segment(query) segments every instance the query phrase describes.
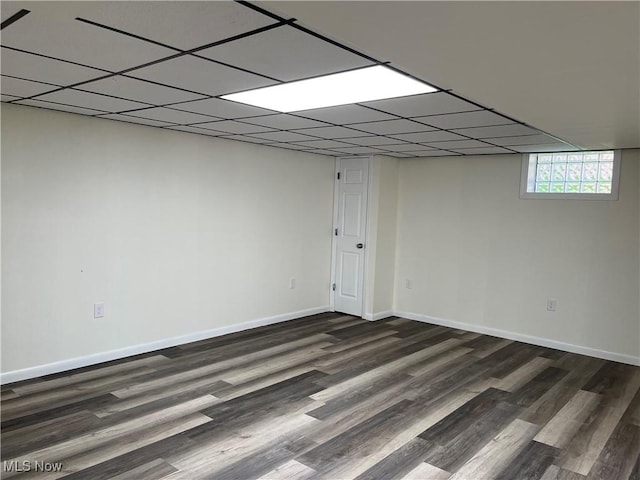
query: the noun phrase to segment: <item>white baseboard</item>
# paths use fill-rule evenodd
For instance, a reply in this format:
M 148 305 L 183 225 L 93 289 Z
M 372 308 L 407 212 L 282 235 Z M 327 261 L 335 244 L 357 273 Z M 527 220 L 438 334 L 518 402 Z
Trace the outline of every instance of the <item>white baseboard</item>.
M 232 333 L 277 323 L 329 311 L 329 305 L 297 311 L 216 328 L 165 339 L 143 344 L 135 345 L 118 349 L 60 361 L 48 364 L 7 372 L 0 374 L 0 385 L 65 371 L 140 354 Z
M 367 319 L 365 320 L 375 321 L 393 316 L 394 312 L 390 310 L 381 312 L 373 313 L 365 313 L 362 318 Z
M 395 311 L 394 315 L 412 320 L 480 333 L 531 344 L 565 351 L 627 364 L 640 366 L 640 357 L 601 350 L 557 341 L 484 326 L 465 323 L 426 315 L 400 311 Z

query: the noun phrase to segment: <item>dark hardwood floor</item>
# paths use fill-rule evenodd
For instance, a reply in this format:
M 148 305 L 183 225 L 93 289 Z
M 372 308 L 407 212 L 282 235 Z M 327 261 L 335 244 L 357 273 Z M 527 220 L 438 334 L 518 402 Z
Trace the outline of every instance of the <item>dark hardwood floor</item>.
M 322 314 L 2 387 L 2 478 L 165 479 L 401 479 L 545 479 L 640 479 L 640 368 L 473 333 L 396 318 L 374 322 L 334 313 Z

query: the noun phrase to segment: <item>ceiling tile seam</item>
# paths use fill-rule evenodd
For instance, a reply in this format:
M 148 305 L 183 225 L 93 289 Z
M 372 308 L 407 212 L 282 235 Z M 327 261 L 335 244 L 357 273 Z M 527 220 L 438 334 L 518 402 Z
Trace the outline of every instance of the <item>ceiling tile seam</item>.
M 385 65 L 389 62 L 378 60 L 370 56 L 358 51 L 339 42 L 329 38 L 323 35 L 313 31 L 297 23 L 293 22 L 291 25 L 295 28 L 306 33 L 347 51 L 354 54 L 373 62 L 377 65 Z M 425 83 L 423 79 L 419 79 L 420 83 Z
M 424 123 L 407 118 L 401 117 L 395 119 L 391 119 L 375 120 L 364 122 L 356 122 L 348 124 L 347 123 L 335 125 L 336 126 L 340 126 L 361 132 L 363 131 L 353 126 L 355 125 L 370 124 L 376 124 L 393 121 L 400 120 L 405 120 L 409 121 L 418 125 L 425 125 L 430 127 L 435 130 L 438 127 L 433 127 Z M 319 127 L 304 127 L 298 130 L 310 129 Z M 416 132 L 401 132 L 404 133 L 418 133 Z M 364 132 L 369 133 L 373 132 L 364 131 Z M 423 129 L 418 132 L 424 131 Z
M 453 132 L 449 130 L 443 129 L 437 127 L 433 127 L 435 130 L 419 132 L 393 133 L 382 135 L 381 136 L 398 140 L 407 141 L 406 139 L 396 137 L 397 135 L 401 135 L 417 133 L 422 133 L 441 132 L 452 133 L 463 137 L 467 140 L 479 140 L 474 138 L 467 136 L 463 134 Z M 453 140 L 439 140 L 429 142 L 429 143 L 434 143 L 451 141 Z M 499 146 L 486 141 L 482 140 L 489 145 L 499 147 Z M 429 145 L 425 142 L 416 142 L 425 145 Z M 410 118 L 404 118 L 408 120 Z
M 253 138 L 264 141 L 266 145 L 274 143 L 284 143 L 301 146 L 294 140 L 287 141 L 277 140 L 271 140 L 256 136 L 256 135 L 269 133 L 280 132 L 287 132 L 283 131 L 273 130 L 275 131 L 259 132 L 245 134 L 243 135 Z M 342 142 L 347 145 L 353 147 L 363 147 L 360 145 L 348 142 Z M 324 138 L 314 137 L 318 140 L 328 140 Z M 303 139 L 299 141 L 304 141 Z M 307 141 L 312 141 L 311 139 Z
M 67 113 L 74 115 L 81 115 L 85 117 L 89 115 L 79 114 L 73 112 L 48 108 L 46 106 L 30 105 L 17 103 L 16 105 L 20 105 L 21 107 L 34 108 L 50 111 L 54 111 L 58 112 Z M 60 105 L 70 106 L 73 107 L 77 107 L 73 105 L 59 104 Z M 58 103 L 56 102 L 47 102 L 50 103 Z M 87 108 L 85 107 L 79 107 L 80 108 Z M 89 116 L 89 117 L 93 118 L 93 116 Z M 4 103 L 8 103 L 6 102 L 1 102 Z
M 190 113 L 194 113 L 202 115 L 209 115 L 193 111 L 180 109 L 174 107 L 187 103 L 213 99 L 220 100 L 231 103 L 237 103 L 231 101 L 212 96 L 208 96 L 208 98 L 197 100 L 190 100 L 170 103 L 161 105 L 161 107 L 183 112 Z M 226 118 L 228 120 L 233 120 L 246 119 L 264 116 L 269 116 L 280 115 L 282 112 L 273 112 L 275 113 L 262 114 L 246 116 Z M 217 117 L 224 121 L 225 118 Z
M 136 39 L 172 50 L 179 52 L 185 52 L 182 49 L 166 44 L 135 34 L 113 27 L 80 17 L 75 17 L 75 20 L 79 21 L 83 23 L 110 31 L 116 33 L 128 36 Z
M 21 10 L 15 13 L 15 14 L 8 18 L 0 24 L 0 30 L 1 30 L 11 25 L 16 22 L 22 18 L 26 15 L 30 13 L 30 10 L 22 9 Z
M 166 126 L 181 126 L 181 124 L 167 120 L 161 120 L 145 117 L 140 117 L 129 115 L 117 113 L 106 113 L 92 116 L 95 118 L 103 118 L 109 115 L 116 115 L 120 116 L 129 117 L 133 119 L 147 120 L 148 121 L 166 123 Z
M 482 107 L 483 109 L 492 111 L 492 113 L 495 113 L 514 122 L 541 132 L 563 143 L 570 145 L 575 148 L 580 148 L 570 143 L 544 131 L 536 127 L 530 125 L 524 122 L 517 120 L 514 118 L 502 113 L 495 110 Z M 480 104 L 472 100 L 470 100 L 460 95 L 453 91 L 448 92 L 454 96 L 462 100 L 473 104 L 477 106 L 481 106 Z
M 297 20 L 294 18 L 285 19 L 285 18 L 274 13 L 270 11 L 244 0 L 234 0 L 234 2 L 238 4 L 260 13 L 266 16 L 275 20 L 282 21 L 286 21 L 293 22 Z
M 151 108 L 155 107 L 155 105 L 141 100 L 134 100 L 129 98 L 121 97 L 114 95 L 103 93 L 85 90 L 79 88 L 71 87 L 66 87 L 59 90 L 64 90 L 77 91 L 94 95 L 98 95 L 100 96 L 133 102 L 142 104 L 147 105 Z M 51 93 L 53 92 L 48 92 Z M 81 105 L 76 105 L 79 106 Z
M 76 17 L 76 20 L 94 26 L 137 39 L 146 42 L 153 44 L 205 60 L 212 61 L 216 63 L 257 75 L 276 81 L 283 82 L 280 80 L 232 65 L 195 54 L 195 52 L 217 46 L 221 44 L 220 42 L 229 43 L 224 39 L 187 50 L 176 47 L 153 40 L 139 35 L 86 19 Z M 233 41 L 252 35 L 239 34 L 229 38 Z M 281 20 L 274 28 L 286 25 L 287 20 Z M 256 30 L 244 33 L 251 34 L 263 33 L 257 29 Z M 241 35 L 245 36 L 239 37 Z
M 524 125 L 516 123 L 511 122 L 509 123 L 495 124 L 477 125 L 464 127 L 460 127 L 450 128 L 450 131 L 457 133 L 455 130 L 463 130 L 481 128 L 496 127 L 509 126 L 516 125 L 520 126 L 524 126 Z M 527 128 L 533 128 L 528 126 L 527 126 Z
M 450 89 L 444 89 L 435 84 L 429 83 L 433 87 L 439 89 L 435 92 L 431 92 L 428 94 L 437 93 L 439 91 L 446 92 L 454 97 L 476 106 L 481 110 L 489 111 L 505 118 L 515 123 L 531 128 L 551 137 L 560 142 L 570 145 L 575 148 L 580 148 L 572 144 L 540 129 L 495 110 L 484 106 L 477 102 L 469 99 L 461 95 Z M 392 65 L 387 66 L 394 69 L 400 73 L 410 76 L 412 76 Z M 421 117 L 420 115 L 415 117 L 405 117 L 409 119 Z M 383 110 L 378 110 L 384 113 L 390 113 Z M 413 77 L 423 82 L 425 82 L 417 77 Z M 449 112 L 452 113 L 465 113 L 463 112 Z M 358 104 L 358 105 L 367 107 L 366 105 L 362 105 Z M 473 112 L 477 110 L 469 110 Z M 423 115 L 427 117 L 431 115 Z M 434 114 L 433 116 L 438 114 Z
M 134 77 L 125 74 L 123 75 L 117 75 L 122 77 L 147 83 L 167 88 L 197 95 L 198 95 L 204 98 L 188 100 L 186 101 L 194 101 L 203 100 L 207 99 L 212 98 L 211 95 L 206 94 L 192 90 L 166 84 L 152 80 Z M 165 106 L 163 104 L 157 106 Z M 169 105 L 174 103 L 172 101 Z
M 353 137 L 345 137 L 348 138 L 365 138 L 374 137 L 383 138 L 391 140 L 399 140 L 403 142 L 403 143 L 407 143 L 407 141 L 402 139 L 394 139 L 389 136 L 381 134 L 372 134 L 369 132 L 360 132 L 365 134 L 365 135 Z M 254 134 L 267 133 L 281 132 L 286 133 L 299 133 L 290 129 L 281 129 L 273 128 L 272 130 L 263 132 L 254 132 Z M 199 122 L 181 125 L 186 126 L 196 127 L 199 125 L 207 123 L 211 123 L 215 124 L 216 122 Z M 331 140 L 340 141 L 347 144 L 355 146 L 361 146 L 361 145 L 354 143 L 346 141 L 343 139 L 329 139 Z M 328 140 L 324 137 L 319 137 L 316 135 L 303 134 L 311 137 L 317 140 Z M 279 142 L 282 143 L 290 143 L 296 141 L 291 141 L 289 142 Z M 222 120 L 218 122 L 228 121 L 226 120 Z M 269 126 L 264 128 L 270 128 Z M 238 122 L 241 123 L 246 123 L 244 122 Z M 250 136 L 252 134 L 247 134 Z
M 378 60 L 332 39 L 311 30 L 297 23 L 297 19 L 293 18 L 287 20 L 263 8 L 243 0 L 234 0 L 238 3 L 246 7 L 259 12 L 272 18 L 282 21 L 287 21 L 293 27 L 301 31 L 347 51 L 373 62 L 378 65 L 381 65 L 387 62 L 381 62 Z
M 320 120 L 307 119 L 318 123 L 318 125 L 307 127 L 299 127 L 295 126 L 290 128 L 290 130 L 294 131 L 324 128 L 322 129 L 341 127 L 338 125 L 333 125 Z M 250 120 L 260 119 L 272 117 L 287 116 L 292 116 L 289 114 L 283 113 L 279 114 L 278 113 L 271 115 L 272 114 L 260 116 L 246 117 L 236 120 L 241 122 L 253 125 L 264 126 L 270 126 L 266 125 L 252 122 Z M 306 120 L 301 117 L 293 117 L 296 119 L 293 121 Z
M 50 101 L 46 100 L 39 100 L 37 99 L 32 101 L 47 103 L 69 107 L 77 108 L 81 108 L 85 110 L 92 110 L 98 113 L 89 115 L 84 115 L 93 118 L 99 115 L 106 114 L 110 114 L 110 112 L 98 109 L 87 107 L 82 107 L 75 105 L 59 102 Z M 31 100 L 25 97 L 16 100 L 17 105 L 27 106 L 31 106 L 44 109 L 48 109 L 46 106 L 29 105 L 18 103 L 23 101 L 27 101 Z M 69 113 L 76 113 L 74 112 L 66 111 Z M 57 110 L 55 111 L 61 111 L 66 112 L 63 110 Z M 48 108 L 50 110 L 55 110 L 55 109 Z M 3 103 L 9 103 L 8 101 Z
M 112 77 L 118 75 L 122 75 L 126 73 L 167 61 L 184 56 L 203 49 L 226 43 L 258 33 L 282 26 L 282 24 L 274 24 L 252 30 L 252 31 L 230 37 L 210 44 L 179 52 L 175 54 L 148 62 L 116 72 L 94 79 L 83 81 L 61 88 L 55 91 L 62 90 L 66 88 L 71 88 L 83 85 L 87 83 Z M 53 93 L 56 91 L 24 97 L 31 100 L 47 93 Z
M 75 87 L 49 83 L 3 74 L 3 76 L 39 83 L 55 86 L 60 88 L 45 92 L 38 95 L 44 95 L 64 90 L 74 90 L 92 94 L 107 96 L 114 98 L 145 104 L 145 107 L 129 110 L 114 112 L 109 113 L 119 113 L 163 107 L 163 104 L 158 105 L 127 97 L 122 97 L 84 89 Z M 120 75 L 123 77 L 148 83 L 160 86 L 201 96 L 203 98 L 188 100 L 189 101 L 195 101 L 213 98 L 209 95 L 177 87 L 174 87 L 154 81 L 136 78 L 125 75 Z M 22 97 L 21 99 L 37 99 L 35 95 L 30 97 Z M 104 77 L 100 80 L 107 78 L 114 78 L 112 77 Z M 6 103 L 12 103 L 18 100 L 16 100 Z M 92 83 L 98 80 L 91 80 Z
M 42 82 L 44 81 L 30 79 L 2 73 L 0 76 L 3 77 L 11 78 L 19 80 L 24 81 L 41 84 L 43 85 L 47 85 L 55 87 L 61 87 L 61 85 L 47 82 Z
M 164 106 L 162 104 L 158 105 L 153 103 L 146 102 L 138 99 L 126 97 L 122 97 L 115 95 L 94 91 L 76 87 L 65 87 L 64 89 L 84 92 L 85 93 L 96 94 L 129 101 L 133 102 L 140 103 L 147 105 L 147 106 L 139 109 L 144 110 L 152 108 L 161 108 Z M 176 89 L 184 92 L 202 96 L 203 98 L 192 99 L 195 101 L 208 99 L 203 94 L 193 91 L 186 90 L 182 89 Z M 147 83 L 149 83 L 164 87 L 173 88 L 167 85 L 156 82 L 151 81 Z
M 488 148 L 492 147 L 505 149 L 510 150 L 514 153 L 516 153 L 515 151 L 505 146 L 502 146 L 491 143 L 484 140 L 481 140 L 469 138 L 471 140 L 475 140 L 479 141 L 488 145 L 487 147 L 481 146 L 483 147 L 475 147 L 478 148 Z M 447 141 L 433 141 L 435 142 L 430 142 L 429 145 L 446 142 L 449 142 Z M 453 149 L 449 149 L 451 150 L 446 150 L 449 151 L 453 151 Z M 440 147 L 434 146 L 434 148 L 438 148 Z
M 280 83 L 286 83 L 285 81 L 280 79 L 276 78 L 263 74 L 241 67 L 210 58 L 195 54 L 189 54 L 189 56 L 204 60 L 220 65 L 257 76 Z M 229 93 L 234 93 L 233 91 Z M 226 93 L 222 95 L 226 95 Z
M 130 124 L 134 125 L 145 126 L 153 128 L 165 128 L 168 126 L 160 125 L 156 125 L 148 124 L 137 122 L 130 121 L 119 119 L 115 119 L 104 117 L 98 117 L 101 119 L 118 122 Z
M 166 104 L 162 104 L 151 106 L 146 106 L 139 108 L 123 110 L 115 112 L 113 113 L 124 114 L 129 114 L 129 113 L 147 110 L 154 108 L 166 108 L 170 110 L 187 113 L 190 113 L 199 115 L 217 120 L 224 120 L 223 118 L 201 113 L 172 108 L 170 106 L 182 103 L 199 101 L 208 100 L 214 98 L 214 97 L 209 96 L 204 98 L 185 101 L 175 102 L 170 103 Z
M 30 55 L 44 58 L 56 61 L 70 64 L 106 73 L 115 73 L 111 71 L 97 67 L 95 67 L 80 63 L 54 57 L 47 55 L 26 50 L 6 45 L 0 45 L 1 49 L 2 48 Z
M 330 128 L 334 126 L 329 124 L 325 125 L 311 127 L 297 128 L 291 128 L 283 129 L 279 127 L 273 127 L 269 125 L 265 125 L 254 123 L 247 121 L 253 118 L 264 117 L 262 116 L 258 116 L 254 117 L 246 117 L 233 120 L 247 125 L 265 127 L 277 129 L 283 131 L 289 131 L 295 133 L 303 133 L 298 131 L 303 130 L 317 128 Z M 263 115 L 266 116 L 277 116 L 282 114 L 275 114 L 273 115 Z M 320 138 L 325 138 L 324 136 Z
M 201 132 L 189 130 L 180 130 L 189 133 L 197 133 L 202 134 L 213 137 L 219 137 L 233 135 L 227 132 L 220 131 L 216 130 L 202 128 L 196 130 L 202 130 Z M 175 129 L 177 127 L 185 127 L 181 125 L 175 125 L 171 126 L 165 126 L 160 128 Z M 209 132 L 211 133 L 204 133 Z
M 451 112 L 429 115 L 417 115 L 412 117 L 410 116 L 404 116 L 396 114 L 377 108 L 360 103 L 356 103 L 355 105 L 367 108 L 382 113 L 395 116 L 399 119 L 407 119 L 424 123 L 424 122 L 417 120 L 412 120 L 415 118 L 427 117 L 428 116 L 445 115 L 463 113 L 478 112 L 476 111 L 489 110 L 485 108 L 480 108 L 472 110 L 467 110 Z M 418 95 L 430 95 L 436 93 L 450 93 L 445 91 L 435 91 L 437 92 L 432 92 Z M 404 97 L 396 97 L 399 98 L 406 98 L 417 95 L 411 95 Z

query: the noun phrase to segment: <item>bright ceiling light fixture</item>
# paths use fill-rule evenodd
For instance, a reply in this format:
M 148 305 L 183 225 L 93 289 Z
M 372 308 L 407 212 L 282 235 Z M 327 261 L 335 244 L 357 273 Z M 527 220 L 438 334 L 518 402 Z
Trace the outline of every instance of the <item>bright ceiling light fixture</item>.
M 222 96 L 221 98 L 250 105 L 282 112 L 292 112 L 376 100 L 433 92 L 437 89 L 429 85 L 397 72 L 384 66 L 374 66 L 351 71 L 334 74 L 241 92 Z

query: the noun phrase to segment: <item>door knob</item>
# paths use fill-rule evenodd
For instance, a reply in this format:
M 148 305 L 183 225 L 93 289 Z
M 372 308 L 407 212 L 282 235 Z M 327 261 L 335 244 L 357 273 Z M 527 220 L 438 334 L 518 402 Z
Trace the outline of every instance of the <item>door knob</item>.
M 364 248 L 364 244 L 362 243 L 358 243 L 357 245 L 356 243 L 356 248 L 360 249 Z

